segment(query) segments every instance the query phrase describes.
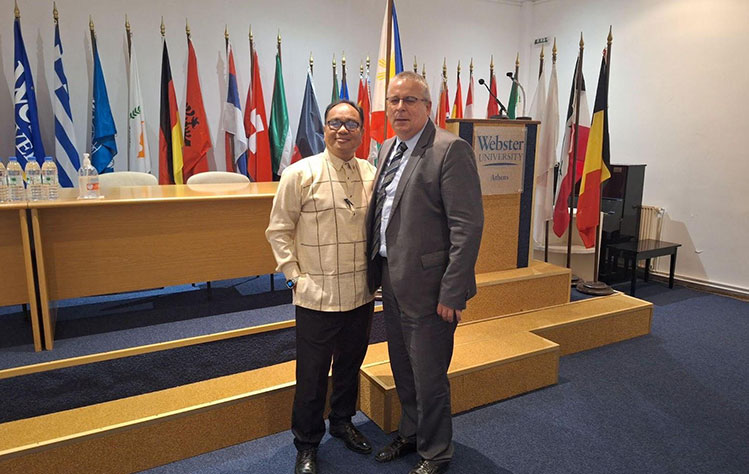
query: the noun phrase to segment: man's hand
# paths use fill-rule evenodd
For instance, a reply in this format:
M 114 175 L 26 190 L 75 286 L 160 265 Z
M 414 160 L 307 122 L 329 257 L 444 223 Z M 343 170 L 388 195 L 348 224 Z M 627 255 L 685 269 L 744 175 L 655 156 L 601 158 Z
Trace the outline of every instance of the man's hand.
M 455 310 L 439 303 L 438 302 L 437 312 L 444 321 L 451 323 L 455 320 L 457 322 L 461 321 L 462 310 Z

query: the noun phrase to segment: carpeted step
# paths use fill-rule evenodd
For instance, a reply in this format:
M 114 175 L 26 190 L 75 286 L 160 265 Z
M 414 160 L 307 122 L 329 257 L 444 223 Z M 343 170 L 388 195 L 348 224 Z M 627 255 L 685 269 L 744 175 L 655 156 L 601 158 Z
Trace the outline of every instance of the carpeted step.
M 454 354 L 448 374 L 451 380 L 452 392 L 451 396 L 453 413 L 457 413 L 556 383 L 559 356 L 609 344 L 650 333 L 653 304 L 618 293 L 611 296 L 589 299 L 461 325 L 456 329 Z M 401 413 L 390 364 L 385 361 L 378 363 L 371 361 L 362 368 L 361 389 L 361 410 L 386 432 L 395 431 Z M 382 350 L 384 343 L 372 346 Z

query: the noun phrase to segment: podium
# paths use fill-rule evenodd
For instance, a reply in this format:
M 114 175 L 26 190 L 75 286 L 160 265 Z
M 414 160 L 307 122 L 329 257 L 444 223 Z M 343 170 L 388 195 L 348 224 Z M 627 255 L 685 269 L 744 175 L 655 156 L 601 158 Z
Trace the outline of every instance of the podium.
M 473 146 L 482 189 L 484 212 L 484 229 L 475 273 L 481 273 L 529 267 L 532 257 L 532 223 L 534 172 L 539 121 L 480 119 L 448 119 L 447 130 L 461 137 Z

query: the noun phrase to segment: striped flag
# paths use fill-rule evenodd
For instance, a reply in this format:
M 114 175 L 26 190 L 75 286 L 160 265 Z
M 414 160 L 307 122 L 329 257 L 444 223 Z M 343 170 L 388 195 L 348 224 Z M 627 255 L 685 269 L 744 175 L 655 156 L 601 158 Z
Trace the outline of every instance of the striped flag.
M 463 118 L 463 113 L 462 94 L 460 78 L 460 67 L 458 64 L 457 78 L 456 93 L 451 114 L 450 117 L 457 119 Z
M 226 156 L 226 171 L 232 171 L 233 170 L 244 175 L 248 175 L 247 168 L 247 137 L 245 132 L 239 96 L 237 81 L 237 76 L 232 47 L 230 42 L 227 42 L 227 97 L 223 107 L 222 126 L 225 132 Z
M 183 140 L 178 108 L 171 70 L 166 39 L 162 36 L 162 62 L 161 71 L 160 116 L 159 153 L 159 184 L 184 184 L 183 175 Z
M 92 30 L 92 47 L 94 60 L 92 110 L 92 132 L 91 163 L 96 169 L 99 174 L 114 171 L 114 158 L 118 153 L 115 137 L 117 132 L 111 110 L 106 84 L 100 59 L 95 35 Z
M 16 157 L 24 169 L 28 158 L 33 157 L 40 161 L 45 157 L 38 120 L 38 112 L 32 75 L 21 31 L 20 16 L 18 12 L 14 22 L 14 74 L 15 78 L 14 89 L 14 113 L 16 129 L 15 141 Z
M 138 65 L 134 45 L 131 45 L 129 73 L 128 120 L 128 160 L 129 170 L 142 172 L 151 173 L 151 160 L 147 137 L 143 101 L 140 83 Z
M 449 96 L 447 84 L 447 79 L 444 75 L 441 84 L 440 93 L 439 97 L 435 124 L 439 127 L 445 129 L 446 127 L 446 119 L 449 118 L 450 111 L 449 104 Z
M 55 149 L 58 172 L 59 184 L 63 187 L 75 187 L 77 183 L 77 173 L 80 166 L 79 156 L 76 145 L 75 132 L 73 124 L 67 78 L 64 71 L 62 59 L 63 52 L 57 20 L 55 20 L 55 31 L 54 38 L 55 54 L 54 69 L 55 73 L 54 80 L 54 94 L 55 142 Z
M 356 152 L 356 156 L 362 159 L 366 159 L 373 164 L 377 154 L 376 142 L 371 139 L 371 125 L 370 114 L 371 104 L 370 99 L 368 78 L 361 77 L 359 85 L 357 103 L 362 110 L 364 115 L 362 142 Z
M 296 143 L 294 147 L 291 163 L 296 162 L 303 158 L 317 154 L 322 152 L 325 148 L 323 125 L 313 83 L 311 70 L 308 69 L 307 78 L 302 106 L 296 139 Z
M 273 174 L 268 129 L 257 53 L 251 45 L 251 74 L 252 78 L 247 98 L 244 118 L 245 130 L 248 137 L 248 171 L 252 180 L 258 182 L 268 182 L 273 180 Z
M 602 58 L 594 107 L 592 123 L 586 149 L 584 166 L 577 209 L 577 218 L 576 222 L 579 233 L 586 248 L 594 247 L 596 239 L 596 229 L 599 223 L 601 184 L 610 178 L 609 166 L 610 158 L 607 110 L 608 106 L 608 80 L 609 68 L 607 63 L 606 50 Z
M 395 134 L 388 123 L 387 135 L 385 132 L 386 117 L 385 113 L 386 83 L 390 78 L 403 71 L 402 55 L 396 10 L 393 0 L 387 0 L 391 11 L 390 18 L 388 14 L 389 8 L 386 7 L 382 25 L 378 59 L 374 85 L 373 90 L 371 122 L 372 137 L 380 146 L 385 139 Z M 389 78 L 386 78 L 387 70 L 387 62 L 388 50 L 390 54 Z M 387 41 L 389 26 L 391 24 L 392 31 L 390 45 Z
M 185 183 L 190 176 L 209 170 L 207 154 L 212 147 L 209 128 L 203 101 L 201 88 L 198 73 L 198 66 L 195 51 L 190 36 L 187 37 L 188 53 L 186 95 L 183 158 L 183 176 Z
M 291 162 L 291 158 L 293 146 L 293 141 L 290 126 L 286 101 L 282 69 L 280 45 L 276 57 L 276 63 L 274 85 L 272 99 L 269 132 L 273 171 L 274 175 L 280 176 L 283 171 Z
M 473 95 L 474 85 L 473 68 L 471 67 L 469 79 L 469 85 L 466 98 L 466 102 L 464 114 L 464 118 L 474 118 L 474 106 Z
M 578 57 L 575 68 L 566 119 L 566 127 L 563 142 L 560 169 L 561 178 L 557 187 L 557 192 L 553 214 L 553 226 L 554 232 L 558 237 L 562 236 L 569 226 L 569 199 L 575 184 L 580 180 L 583 169 L 589 132 L 590 114 L 588 106 L 584 79 L 580 70 L 580 58 Z M 581 75 L 579 126 L 575 127 L 577 84 L 578 73 Z M 574 145 L 577 136 L 577 157 L 575 171 L 575 183 L 572 183 L 572 176 Z

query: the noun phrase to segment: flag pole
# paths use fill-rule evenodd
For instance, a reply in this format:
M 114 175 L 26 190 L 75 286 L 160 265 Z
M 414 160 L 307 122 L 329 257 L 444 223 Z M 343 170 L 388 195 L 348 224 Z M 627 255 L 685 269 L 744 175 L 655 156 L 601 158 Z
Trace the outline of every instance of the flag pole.
M 418 65 L 416 56 L 414 55 L 413 71 L 414 73 L 418 73 Z
M 92 43 L 93 48 L 96 48 L 96 42 L 95 29 L 94 22 L 91 15 L 89 15 L 89 23 L 90 35 Z
M 545 223 L 545 236 L 544 257 L 544 261 L 548 263 L 549 241 L 549 220 L 547 219 Z M 552 53 L 552 64 L 554 65 L 556 64 L 557 54 L 556 38 L 554 38 Z M 555 189 L 552 189 L 553 197 Z
M 277 41 L 277 52 L 279 59 L 280 62 L 282 62 L 281 47 L 281 41 L 282 41 L 280 33 L 280 29 L 278 30 Z
M 388 0 L 387 3 L 386 13 L 387 21 L 387 45 L 386 49 L 385 82 L 385 94 L 387 97 L 387 91 L 389 84 L 392 49 L 392 18 L 393 4 L 394 0 Z M 387 112 L 385 114 L 383 137 L 383 143 L 387 139 L 388 123 Z
M 421 74 L 424 79 L 426 80 L 426 72 L 425 63 L 423 63 L 422 66 L 422 70 Z
M 576 87 L 575 102 L 576 106 L 574 128 L 573 156 L 572 163 L 572 173 L 571 190 L 569 204 L 569 220 L 568 233 L 567 252 L 566 267 L 571 269 L 571 245 L 573 224 L 572 226 L 573 217 L 576 177 L 576 169 L 579 133 L 580 103 L 582 84 L 582 71 L 584 47 L 583 35 L 581 33 L 579 45 L 579 57 L 575 79 L 576 83 Z
M 312 56 L 312 51 L 310 51 L 309 64 L 310 71 L 310 75 L 313 75 L 314 63 L 313 54 Z
M 610 75 L 610 65 L 611 51 L 613 39 L 612 32 L 612 28 L 611 25 L 607 39 L 606 58 L 606 73 L 605 96 L 607 100 L 605 120 L 608 121 L 608 95 Z M 597 225 L 596 230 L 595 255 L 594 268 L 594 281 L 598 282 L 599 271 L 600 263 L 599 265 L 600 251 L 600 233 Z M 602 207 L 602 195 L 603 183 L 600 183 L 599 198 L 599 217 Z M 606 163 L 602 163 L 602 166 L 606 166 Z M 599 226 L 600 224 L 600 218 L 599 220 Z
M 132 37 L 131 26 L 129 22 L 128 16 L 126 13 L 125 18 L 125 24 L 126 34 L 128 49 L 128 58 L 130 59 L 132 55 Z
M 542 43 L 542 48 L 540 54 L 539 70 L 538 74 L 538 78 L 540 79 L 544 69 L 544 46 Z

